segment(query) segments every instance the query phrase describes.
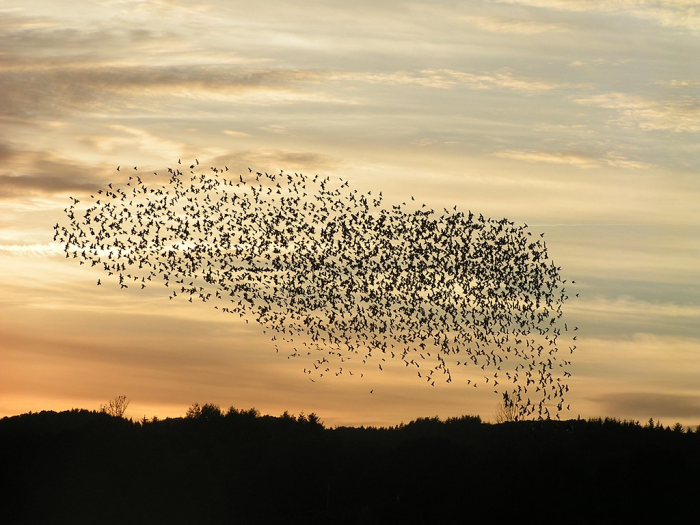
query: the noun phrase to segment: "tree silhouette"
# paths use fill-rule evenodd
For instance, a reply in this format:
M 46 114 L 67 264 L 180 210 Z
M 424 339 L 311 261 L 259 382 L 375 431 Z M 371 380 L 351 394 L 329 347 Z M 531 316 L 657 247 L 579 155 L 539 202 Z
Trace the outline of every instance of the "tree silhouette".
M 700 434 L 608 418 L 581 420 L 527 420 L 505 425 L 484 423 L 477 415 L 452 418 L 426 417 L 395 427 L 324 427 L 315 414 L 271 416 L 250 410 L 229 409 L 223 416 L 215 404 L 202 404 L 193 412 L 211 414 L 200 419 L 174 418 L 140 423 L 94 411 L 76 409 L 60 413 L 50 411 L 0 418 L 0 483 L 0 523 L 140 524 L 161 523 L 289 523 L 349 525 L 359 523 L 463 523 L 471 517 L 493 513 L 494 494 L 509 494 L 497 509 L 500 522 L 520 520 L 524 509 L 547 502 L 541 521 L 548 523 L 640 523 L 678 521 L 692 514 L 696 506 L 700 463 Z M 116 494 L 129 505 L 107 505 L 103 494 Z
M 114 417 L 123 417 L 124 414 L 130 402 L 125 395 L 120 395 L 111 400 L 106 404 L 100 405 L 100 411 Z
M 494 414 L 494 420 L 497 424 L 516 421 L 519 419 L 519 412 L 517 408 L 514 404 L 508 403 L 505 399 L 500 402 Z

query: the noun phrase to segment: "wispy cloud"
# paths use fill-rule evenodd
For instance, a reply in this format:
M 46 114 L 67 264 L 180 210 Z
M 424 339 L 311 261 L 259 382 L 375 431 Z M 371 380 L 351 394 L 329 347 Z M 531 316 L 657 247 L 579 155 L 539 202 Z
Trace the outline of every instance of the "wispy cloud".
M 491 16 L 484 16 L 468 15 L 460 18 L 473 24 L 480 29 L 491 32 L 525 35 L 532 35 L 547 32 L 563 32 L 567 30 L 563 24 L 549 23 L 531 19 L 514 18 Z
M 526 93 L 540 93 L 566 87 L 566 84 L 540 79 L 517 76 L 507 69 L 490 72 L 473 73 L 452 69 L 425 69 L 418 71 L 402 71 L 387 73 L 350 72 L 338 72 L 329 74 L 329 80 L 342 80 L 359 81 L 374 84 L 382 84 L 393 85 L 410 84 L 439 89 L 447 89 L 455 87 L 465 87 L 476 90 L 503 89 Z
M 622 154 L 617 152 L 608 152 L 601 160 L 602 163 L 609 166 L 628 169 L 648 169 L 656 167 L 652 164 L 640 161 L 631 160 L 627 158 Z
M 58 115 L 79 111 L 118 113 L 135 107 L 150 112 L 162 109 L 167 102 L 163 97 L 187 98 L 204 101 L 221 99 L 262 104 L 267 103 L 283 103 L 299 101 L 347 103 L 352 102 L 329 96 L 316 88 L 312 90 L 304 84 L 308 82 L 317 83 L 324 77 L 318 71 L 291 69 L 250 69 L 228 66 L 119 67 L 95 64 L 95 67 L 70 66 L 56 67 L 42 65 L 34 68 L 0 69 L 0 82 L 5 90 L 0 105 L 0 115 L 15 117 Z
M 248 137 L 252 136 L 248 133 L 234 130 L 223 130 L 222 133 L 229 136 L 238 137 Z
M 194 149 L 182 143 L 165 139 L 139 128 L 111 124 L 114 135 L 94 136 L 90 142 L 86 136 L 80 139 L 113 159 L 106 170 L 104 163 L 81 163 L 56 153 L 16 148 L 10 144 L 0 142 L 0 161 L 4 162 L 6 174 L 0 174 L 0 200 L 22 200 L 32 196 L 92 192 L 116 175 L 116 158 L 129 156 L 128 160 L 135 163 L 135 158 L 148 158 L 153 163 L 155 153 L 171 162 L 180 156 L 184 159 L 197 157 L 211 165 L 222 167 L 227 164 L 232 170 L 244 170 L 248 167 L 265 170 L 277 170 L 332 171 L 342 165 L 342 160 L 332 156 L 311 151 L 267 148 L 234 151 L 220 148 Z M 164 166 L 151 165 L 151 170 L 164 171 Z
M 581 168 L 595 168 L 600 166 L 600 163 L 595 159 L 582 154 L 568 153 L 555 153 L 542 151 L 528 150 L 505 150 L 494 153 L 495 156 L 510 159 L 518 160 L 528 162 L 540 162 L 554 164 L 564 164 L 574 166 Z
M 668 421 L 668 417 L 696 421 L 700 420 L 700 402 L 698 398 L 698 392 L 691 392 L 680 394 L 673 394 L 662 392 L 646 392 L 609 393 L 603 396 L 596 396 L 592 398 L 604 407 L 604 414 L 623 414 L 642 419 L 642 423 L 646 422 L 647 418 L 652 417 L 657 420 L 664 419 L 661 424 L 668 425 L 674 424 L 675 420 Z
M 78 162 L 51 152 L 16 149 L 6 144 L 0 147 L 0 158 L 6 160 L 4 174 L 0 175 L 0 199 L 25 199 L 30 195 L 51 194 L 78 191 L 88 191 L 93 189 L 100 178 L 94 165 Z
M 616 122 L 624 126 L 637 127 L 644 130 L 668 130 L 678 132 L 700 132 L 700 98 L 696 95 L 689 95 L 672 99 L 660 100 L 655 100 L 641 96 L 622 92 L 614 92 L 578 98 L 574 99 L 576 103 L 586 106 L 600 107 L 617 111 L 621 116 Z
M 628 15 L 636 18 L 647 19 L 667 27 L 677 27 L 695 31 L 700 30 L 700 13 L 697 8 L 697 0 L 555 0 L 496 0 L 500 3 L 523 5 L 560 11 L 577 12 L 597 12 Z
M 596 315 L 610 317 L 619 317 L 623 316 L 634 319 L 654 318 L 658 319 L 689 320 L 700 318 L 700 305 L 692 304 L 679 304 L 670 302 L 656 303 L 634 299 L 630 297 L 610 298 L 598 297 L 586 299 L 580 303 L 569 306 L 572 311 L 585 313 L 589 315 Z
M 342 165 L 342 160 L 332 156 L 310 151 L 296 151 L 280 149 L 254 149 L 228 152 L 220 157 L 212 159 L 212 164 L 222 166 L 227 164 L 230 169 L 243 171 L 250 167 L 251 169 L 276 172 L 280 169 L 287 171 L 300 171 L 317 173 L 322 172 L 328 173 Z
M 639 333 L 628 339 L 599 339 L 587 338 L 580 349 L 574 375 L 588 391 L 584 398 L 595 405 L 593 413 L 630 418 L 638 418 L 645 421 L 650 417 L 671 425 L 677 420 L 696 426 L 700 420 L 696 371 L 700 365 L 699 355 L 700 341 L 696 338 L 686 338 L 675 335 L 663 336 L 647 333 Z
M 657 80 L 656 84 L 669 87 L 676 88 L 685 88 L 689 87 L 694 88 L 700 87 L 700 81 L 686 80 L 680 80 L 675 79 L 671 80 Z
M 78 180 L 67 177 L 56 176 L 56 174 L 47 174 L 45 175 L 36 175 L 12 176 L 0 175 L 0 199 L 7 198 L 19 198 L 32 194 L 39 194 L 62 193 L 68 191 L 82 191 L 94 189 L 95 185 L 87 180 Z
M 494 156 L 516 160 L 535 163 L 562 164 L 585 169 L 596 168 L 607 166 L 630 169 L 647 169 L 653 167 L 653 165 L 639 161 L 630 160 L 620 153 L 614 152 L 609 152 L 602 156 L 593 156 L 588 154 L 573 152 L 558 152 L 531 150 L 505 150 L 494 153 Z
M 126 148 L 137 149 L 146 152 L 164 151 L 169 152 L 173 155 L 178 154 L 186 148 L 186 144 L 182 142 L 165 139 L 143 129 L 116 124 L 108 125 L 108 128 L 113 133 L 109 135 L 94 135 L 78 136 L 79 140 L 102 152 L 112 154 L 119 148 Z
M 26 257 L 30 256 L 37 257 L 44 257 L 50 255 L 62 254 L 63 250 L 61 246 L 55 243 L 37 244 L 6 244 L 0 243 L 0 255 L 6 255 Z

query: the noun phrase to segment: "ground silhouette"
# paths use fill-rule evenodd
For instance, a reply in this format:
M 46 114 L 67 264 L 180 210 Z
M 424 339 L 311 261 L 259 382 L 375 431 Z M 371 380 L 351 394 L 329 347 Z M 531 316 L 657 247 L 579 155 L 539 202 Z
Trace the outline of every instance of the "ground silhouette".
M 193 405 L 184 418 L 134 421 L 91 410 L 31 413 L 0 419 L 0 474 L 5 488 L 0 494 L 0 523 L 261 523 L 373 523 L 461 523 L 486 517 L 497 523 L 530 517 L 540 523 L 641 523 L 653 518 L 666 520 L 693 515 L 700 481 L 700 433 L 689 429 L 609 419 L 555 421 L 545 420 L 489 424 L 474 416 L 447 419 L 423 418 L 393 427 L 326 428 L 316 414 L 269 416 L 252 409 L 222 411 L 215 404 Z

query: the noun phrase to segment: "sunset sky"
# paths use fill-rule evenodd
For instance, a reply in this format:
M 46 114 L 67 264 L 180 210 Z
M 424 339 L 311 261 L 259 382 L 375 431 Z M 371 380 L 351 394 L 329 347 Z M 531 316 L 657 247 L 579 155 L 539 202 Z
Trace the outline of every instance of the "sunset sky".
M 477 415 L 491 420 L 500 399 L 488 390 L 438 382 L 433 388 L 405 373 L 400 362 L 364 377 L 330 377 L 313 383 L 302 372 L 303 365 L 279 355 L 257 325 L 220 314 L 209 305 L 167 300 L 161 289 L 121 290 L 115 280 L 94 286 L 102 271 L 74 263 L 53 240 L 53 225 L 62 220 L 70 195 L 79 199 L 128 176 L 118 165 L 153 173 L 197 158 L 203 166 L 228 166 L 230 171 L 300 172 L 347 179 L 358 191 L 382 191 L 388 205 L 414 198 L 437 209 L 457 207 L 497 219 L 505 217 L 545 235 L 550 256 L 562 268 L 563 278 L 576 281 L 580 297 L 565 304 L 565 319 L 580 327 L 564 417 L 606 417 L 700 425 L 700 11 L 691 0 L 496 0 L 411 2 L 110 0 L 2 0 L 0 8 L 0 417 L 36 410 L 93 409 L 122 393 L 130 399 L 128 418 L 182 416 L 194 402 L 257 409 L 266 414 L 314 412 L 328 425 L 392 425 L 425 416 Z

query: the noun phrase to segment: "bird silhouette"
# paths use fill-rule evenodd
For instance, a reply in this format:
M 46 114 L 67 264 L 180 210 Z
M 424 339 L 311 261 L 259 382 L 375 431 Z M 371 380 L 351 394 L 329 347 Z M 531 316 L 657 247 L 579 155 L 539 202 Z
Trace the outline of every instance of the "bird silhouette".
M 361 194 L 342 179 L 286 173 L 271 174 L 252 170 L 229 179 L 220 168 L 204 169 L 196 158 L 189 175 L 168 167 L 168 179 L 152 176 L 130 177 L 127 183 L 111 182 L 86 204 L 75 198 L 65 210 L 66 224 L 55 226 L 55 239 L 64 246 L 65 255 L 101 269 L 123 289 L 136 282 L 141 290 L 161 282 L 169 299 L 212 302 L 218 312 L 258 323 L 271 337 L 276 353 L 289 347 L 286 357 L 310 361 L 304 368 L 318 377 L 343 374 L 377 359 L 379 371 L 384 371 L 388 359 L 397 359 L 433 387 L 437 378 L 451 384 L 454 375 L 465 369 L 467 385 L 488 385 L 522 416 L 547 417 L 550 407 L 559 411 L 568 388 L 569 363 L 557 357 L 564 304 L 568 297 L 559 268 L 550 259 L 541 236 L 533 237 L 526 225 L 445 208 L 440 214 L 424 205 L 408 209 L 405 204 L 386 206 L 382 192 Z M 477 367 L 488 374 L 478 381 L 468 371 Z

